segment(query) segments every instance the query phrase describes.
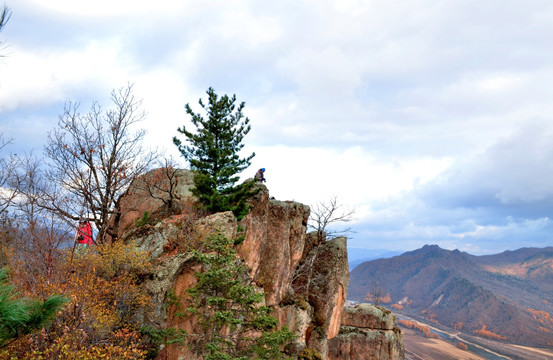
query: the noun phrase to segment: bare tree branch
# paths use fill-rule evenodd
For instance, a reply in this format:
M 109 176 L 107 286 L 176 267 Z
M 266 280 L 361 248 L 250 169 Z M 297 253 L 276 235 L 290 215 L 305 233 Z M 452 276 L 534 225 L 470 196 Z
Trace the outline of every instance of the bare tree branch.
M 48 134 L 48 143 L 45 148 L 45 154 L 50 160 L 51 169 L 48 173 L 48 178 L 63 190 L 63 196 L 50 196 L 44 206 L 55 211 L 61 216 L 75 220 L 83 217 L 94 223 L 98 231 L 97 241 L 103 243 L 109 239 L 116 240 L 118 221 L 121 214 L 118 204 L 120 198 L 124 195 L 132 181 L 148 169 L 156 157 L 155 153 L 143 149 L 141 144 L 146 133 L 144 130 L 133 131 L 134 126 L 145 118 L 145 113 L 141 108 L 142 102 L 134 97 L 131 84 L 112 93 L 111 99 L 114 106 L 104 111 L 97 102 L 93 103 L 89 112 L 83 115 L 79 113 L 77 104 L 68 103 L 59 119 L 58 127 Z
M 1 31 L 8 21 L 11 16 L 11 12 L 10 8 L 5 5 L 4 5 L 2 10 L 0 13 L 0 31 Z
M 62 255 L 60 249 L 69 245 L 73 228 L 71 224 L 60 222 L 60 218 L 41 205 L 45 193 L 52 194 L 52 186 L 44 176 L 41 166 L 42 161 L 31 154 L 23 157 L 18 157 L 18 167 L 11 179 L 10 184 L 12 188 L 17 190 L 17 197 L 12 206 L 14 210 L 11 217 L 17 225 L 13 229 L 17 234 L 13 243 L 13 261 L 19 261 L 19 268 L 23 269 L 25 274 L 23 277 L 28 288 L 35 288 L 42 276 L 49 282 L 56 263 Z
M 7 23 L 11 16 L 11 12 L 10 8 L 5 5 L 4 5 L 1 11 L 0 12 L 0 32 L 1 32 Z M 3 50 L 6 48 L 3 46 L 3 42 L 0 41 L 0 49 Z M 2 57 L 5 55 L 0 54 L 0 57 Z
M 16 170 L 18 161 L 17 157 L 12 155 L 4 157 L 0 157 L 0 215 L 5 213 L 10 205 L 12 204 L 18 192 L 12 187 L 10 183 L 13 176 Z M 14 140 L 11 139 L 5 139 L 2 133 L 0 133 L 0 151 L 1 151 Z
M 155 199 L 162 201 L 166 209 L 169 214 L 179 210 L 176 207 L 177 203 L 176 202 L 182 198 L 177 193 L 177 188 L 179 184 L 178 170 L 176 162 L 172 157 L 168 158 L 165 158 L 157 163 L 159 167 L 155 170 L 153 170 L 143 176 L 139 177 L 134 185 L 136 189 L 143 191 L 149 196 Z
M 319 243 L 325 241 L 327 237 L 334 238 L 338 236 L 344 235 L 352 232 L 351 228 L 335 229 L 328 228 L 333 226 L 338 223 L 346 223 L 352 221 L 354 218 L 355 210 L 348 209 L 338 202 L 337 197 L 333 196 L 331 199 L 325 202 L 320 202 L 314 206 L 311 206 L 311 211 L 308 224 L 308 228 L 312 229 L 316 232 Z

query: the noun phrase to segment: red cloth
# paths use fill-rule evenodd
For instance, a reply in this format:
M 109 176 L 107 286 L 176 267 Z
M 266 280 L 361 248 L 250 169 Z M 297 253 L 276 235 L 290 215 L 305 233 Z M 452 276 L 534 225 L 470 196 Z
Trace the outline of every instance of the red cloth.
M 77 241 L 79 244 L 83 244 L 88 246 L 92 245 L 93 241 L 92 234 L 92 229 L 90 224 L 91 223 L 87 221 L 79 224 L 79 226 L 77 230 Z

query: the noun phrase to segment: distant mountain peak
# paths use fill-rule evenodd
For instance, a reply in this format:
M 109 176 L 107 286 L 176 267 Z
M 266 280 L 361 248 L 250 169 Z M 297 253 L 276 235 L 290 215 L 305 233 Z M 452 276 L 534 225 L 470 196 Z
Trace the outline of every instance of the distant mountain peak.
M 352 300 L 362 301 L 367 295 L 376 290 L 389 295 L 392 305 L 401 306 L 403 312 L 411 316 L 426 318 L 444 325 L 463 324 L 463 331 L 472 335 L 474 331 L 479 331 L 485 325 L 489 331 L 507 338 L 507 341 L 523 345 L 548 346 L 553 332 L 553 323 L 535 316 L 536 312 L 548 317 L 553 313 L 553 304 L 549 300 L 553 295 L 553 248 L 524 248 L 495 255 L 475 256 L 459 250 L 445 250 L 436 245 L 426 245 L 421 248 L 390 259 L 366 262 L 351 271 L 348 297 Z M 409 298 L 409 306 L 399 303 L 405 298 Z
M 404 253 L 402 256 L 413 256 L 430 254 L 440 252 L 445 250 L 441 248 L 438 245 L 434 244 L 431 245 L 427 244 L 421 248 Z

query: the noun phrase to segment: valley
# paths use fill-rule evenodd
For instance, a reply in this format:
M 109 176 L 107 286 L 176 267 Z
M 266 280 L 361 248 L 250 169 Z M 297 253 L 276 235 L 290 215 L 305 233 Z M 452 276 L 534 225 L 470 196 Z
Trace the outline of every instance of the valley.
M 451 329 L 448 335 L 460 337 L 464 340 L 492 350 L 499 349 L 498 353 L 518 359 L 527 359 L 519 354 L 530 350 L 505 344 L 513 344 L 535 348 L 551 348 L 553 344 L 553 285 L 553 248 L 524 248 L 495 255 L 477 256 L 455 250 L 446 250 L 434 245 L 427 245 L 422 248 L 389 258 L 364 262 L 352 270 L 348 299 L 352 301 L 366 301 L 381 304 L 398 314 L 423 322 L 443 331 Z
M 481 338 L 461 333 L 458 331 L 441 326 L 438 326 L 413 319 L 407 316 L 398 314 L 398 319 L 405 319 L 416 322 L 431 329 L 433 334 L 437 334 L 440 338 L 431 338 L 425 337 L 421 332 L 399 325 L 402 331 L 405 351 L 405 360 L 441 360 L 538 360 L 553 359 L 553 349 L 536 348 L 505 343 Z

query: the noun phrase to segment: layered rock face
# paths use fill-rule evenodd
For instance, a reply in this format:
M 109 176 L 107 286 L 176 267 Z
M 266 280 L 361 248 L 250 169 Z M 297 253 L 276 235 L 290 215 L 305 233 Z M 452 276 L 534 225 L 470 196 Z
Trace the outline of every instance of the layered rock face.
M 150 199 L 140 200 L 140 191 L 129 191 L 134 195 L 126 201 L 138 210 L 122 211 L 126 216 L 127 231 L 121 238 L 135 241 L 139 248 L 150 253 L 155 270 L 153 276 L 145 284 L 155 302 L 157 314 L 154 324 L 159 327 L 182 329 L 188 332 L 200 331 L 192 319 L 179 316 L 179 308 L 171 304 L 171 298 L 186 298 L 186 289 L 195 285 L 194 273 L 199 270 L 186 250 L 196 247 L 201 243 L 199 238 L 213 231 L 223 231 L 228 238 L 237 238 L 237 229 L 244 239 L 236 248 L 238 254 L 248 266 L 251 279 L 265 294 L 265 305 L 272 307 L 281 326 L 286 326 L 297 335 L 295 343 L 287 349 L 292 356 L 307 352 L 323 359 L 369 359 L 365 357 L 340 357 L 343 351 L 357 352 L 363 345 L 376 346 L 375 353 L 380 355 L 371 359 L 400 359 L 385 355 L 396 356 L 399 336 L 395 331 L 395 322 L 387 325 L 393 329 L 376 329 L 382 336 L 376 340 L 367 341 L 378 337 L 365 334 L 365 340 L 358 339 L 366 329 L 367 320 L 351 320 L 348 309 L 343 309 L 349 283 L 346 238 L 338 238 L 327 241 L 306 233 L 310 207 L 291 201 L 278 201 L 270 198 L 266 186 L 260 185 L 260 191 L 251 201 L 251 209 L 248 215 L 238 224 L 231 212 L 221 213 L 193 220 L 186 214 L 173 215 L 149 227 L 147 232 L 133 227 L 130 223 L 140 216 L 140 211 L 158 212 L 163 202 Z M 197 359 L 187 346 L 173 344 L 162 348 L 158 359 Z M 192 175 L 187 171 L 182 171 L 182 176 L 179 200 L 184 205 L 191 183 Z M 347 337 L 348 326 L 361 333 Z M 366 347 L 362 353 L 371 353 Z
M 362 304 L 352 308 L 347 306 L 342 313 L 340 333 L 335 337 L 329 341 L 328 360 L 372 360 L 381 359 L 400 360 L 404 359 L 404 351 L 401 333 L 397 325 L 395 316 L 388 310 L 368 304 Z

